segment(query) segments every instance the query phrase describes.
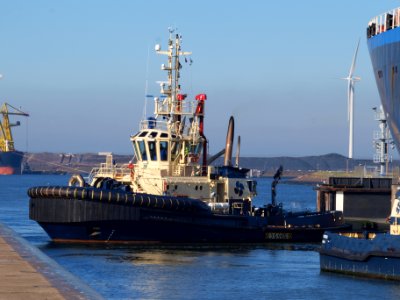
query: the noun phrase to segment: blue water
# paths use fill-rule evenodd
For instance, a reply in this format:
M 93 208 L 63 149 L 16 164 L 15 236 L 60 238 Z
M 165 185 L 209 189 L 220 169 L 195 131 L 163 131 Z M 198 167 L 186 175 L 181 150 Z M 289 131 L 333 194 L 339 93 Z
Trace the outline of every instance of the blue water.
M 25 176 L 0 176 L 0 222 L 6 224 L 65 268 L 97 291 L 107 299 L 347 299 L 398 299 L 400 295 L 400 286 L 398 282 L 394 282 L 366 279 L 320 272 L 319 265 L 319 257 L 316 244 L 289 245 L 285 244 L 274 244 L 259 246 L 205 247 L 196 247 L 188 245 L 179 247 L 165 246 L 140 247 L 136 246 L 87 246 L 58 245 L 51 242 L 43 230 L 34 222 L 29 220 L 27 188 L 36 185 L 63 185 L 68 181 L 68 176 L 23 175 Z M 311 186 L 279 184 L 277 202 L 283 202 L 285 208 L 294 210 L 305 209 L 315 209 L 315 192 Z M 257 205 L 262 205 L 270 199 L 270 179 L 260 179 L 258 186 L 259 195 L 253 202 Z

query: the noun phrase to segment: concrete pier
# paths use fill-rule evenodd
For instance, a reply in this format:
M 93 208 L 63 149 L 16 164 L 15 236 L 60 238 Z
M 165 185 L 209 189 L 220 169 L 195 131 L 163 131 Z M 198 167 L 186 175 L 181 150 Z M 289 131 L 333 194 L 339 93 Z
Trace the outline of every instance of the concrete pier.
M 4 225 L 0 224 L 0 300 L 5 299 L 9 300 L 18 299 L 30 300 L 37 299 L 41 300 L 46 299 L 56 300 L 61 299 L 103 299 L 100 295 L 90 288 L 36 248 L 20 237 L 12 230 Z

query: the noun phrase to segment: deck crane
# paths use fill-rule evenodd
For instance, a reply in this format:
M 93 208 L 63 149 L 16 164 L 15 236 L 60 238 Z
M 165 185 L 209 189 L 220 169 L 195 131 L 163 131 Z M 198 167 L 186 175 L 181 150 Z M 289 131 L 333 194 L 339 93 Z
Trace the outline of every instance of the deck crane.
M 2 116 L 2 118 L 0 121 L 0 152 L 4 152 L 15 151 L 13 138 L 12 135 L 11 127 L 19 126 L 20 122 L 18 121 L 14 123 L 10 123 L 9 119 L 9 115 L 29 116 L 29 114 L 22 111 L 18 109 L 7 103 L 5 103 L 1 106 L 0 113 Z

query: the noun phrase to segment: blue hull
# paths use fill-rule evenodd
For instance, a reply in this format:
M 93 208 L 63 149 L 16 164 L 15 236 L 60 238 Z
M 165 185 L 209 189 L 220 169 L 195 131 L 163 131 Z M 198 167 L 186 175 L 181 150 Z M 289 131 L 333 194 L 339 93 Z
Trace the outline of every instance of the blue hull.
M 325 271 L 345 274 L 364 277 L 384 279 L 391 280 L 400 280 L 400 258 L 386 257 L 371 257 L 367 260 L 362 262 L 348 260 L 346 259 L 320 254 L 320 262 L 321 270 Z
M 324 236 L 320 250 L 320 267 L 322 271 L 326 271 L 353 275 L 366 277 L 387 279 L 394 280 L 400 280 L 400 236 L 393 236 L 389 234 L 379 233 L 373 239 L 359 238 L 343 236 L 337 233 L 333 233 L 327 232 Z
M 368 38 L 367 42 L 375 77 L 382 105 L 384 109 L 386 118 L 393 138 L 396 144 L 398 150 L 400 150 L 400 67 L 400 27 L 394 28 Z
M 23 152 L 17 151 L 10 151 L 8 152 L 0 152 L 0 175 L 17 175 L 21 174 L 21 167 L 24 154 Z

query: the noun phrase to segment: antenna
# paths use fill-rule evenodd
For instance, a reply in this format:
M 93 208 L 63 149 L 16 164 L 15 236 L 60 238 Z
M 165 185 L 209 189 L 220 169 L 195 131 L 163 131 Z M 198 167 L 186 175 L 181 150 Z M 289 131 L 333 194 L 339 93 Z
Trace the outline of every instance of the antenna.
M 146 73 L 145 90 L 145 101 L 143 111 L 143 115 L 142 119 L 145 120 L 147 115 L 147 106 L 148 84 L 149 70 L 150 52 L 150 47 L 148 47 L 147 57 L 146 68 Z
M 348 82 L 348 111 L 349 133 L 349 141 L 348 158 L 351 159 L 353 158 L 354 126 L 354 86 L 355 82 L 359 81 L 362 79 L 359 77 L 353 76 L 354 71 L 356 62 L 357 55 L 359 47 L 360 40 L 359 40 L 355 51 L 352 63 L 350 69 L 349 74 L 346 78 L 342 78 L 343 80 L 347 80 Z

